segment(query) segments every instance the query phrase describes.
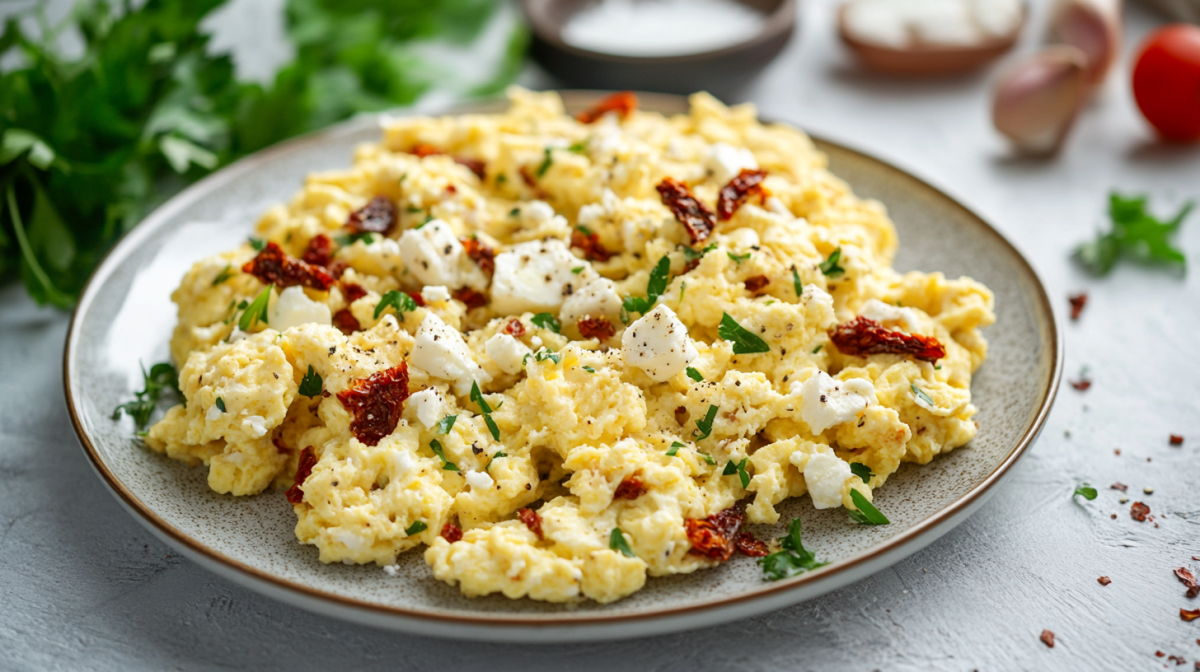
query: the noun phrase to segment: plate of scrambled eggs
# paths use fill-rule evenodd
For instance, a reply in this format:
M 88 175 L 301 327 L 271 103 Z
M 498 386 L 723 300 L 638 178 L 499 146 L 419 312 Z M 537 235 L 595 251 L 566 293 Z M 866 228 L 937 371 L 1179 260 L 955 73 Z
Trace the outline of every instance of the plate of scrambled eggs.
M 920 549 L 970 513 L 1036 436 L 1056 392 L 1062 353 L 1052 308 L 1033 269 L 1001 235 L 945 195 L 895 168 L 702 94 L 682 97 L 512 90 L 507 101 L 447 113 L 357 121 L 268 150 L 203 180 L 162 207 L 115 249 L 90 282 L 73 321 L 64 361 L 68 404 L 85 450 L 120 501 L 152 531 L 191 558 L 240 583 L 315 611 L 424 634 L 534 641 L 612 637 L 670 631 L 778 608 L 842 586 Z

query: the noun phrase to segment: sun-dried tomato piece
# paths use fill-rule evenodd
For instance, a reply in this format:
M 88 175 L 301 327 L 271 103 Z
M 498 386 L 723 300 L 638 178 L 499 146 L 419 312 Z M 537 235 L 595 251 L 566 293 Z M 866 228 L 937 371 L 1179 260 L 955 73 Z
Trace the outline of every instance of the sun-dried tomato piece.
M 1150 512 L 1150 507 L 1142 502 L 1134 502 L 1131 506 L 1131 514 L 1132 518 L 1140 522 L 1144 522 L 1147 516 Z
M 525 334 L 526 328 L 519 318 L 511 318 L 503 329 L 504 332 L 516 338 L 519 338 Z
M 1122 492 L 1126 492 L 1128 487 L 1127 485 L 1119 482 L 1114 482 L 1110 487 L 1110 489 L 1118 490 Z
M 721 221 L 728 221 L 736 212 L 751 196 L 761 193 L 763 189 L 762 183 L 766 176 L 766 170 L 742 169 L 739 174 L 720 190 L 717 205 L 717 215 Z
M 1072 295 L 1068 297 L 1071 309 L 1070 316 L 1072 320 L 1077 320 L 1080 316 L 1086 305 L 1088 298 L 1087 293 L 1081 293 L 1076 295 Z
M 750 293 L 757 294 L 769 284 L 770 280 L 766 275 L 760 275 L 745 279 L 744 283 L 745 287 Z
M 590 261 L 598 261 L 602 262 L 610 260 L 614 254 L 606 249 L 595 232 L 585 233 L 578 229 L 574 229 L 571 234 L 570 246 L 580 249 L 584 254 L 584 258 Z
M 594 338 L 601 341 L 607 340 L 611 338 L 615 335 L 615 326 L 608 320 L 604 318 L 585 317 L 577 322 L 577 327 L 584 338 L 589 339 Z
M 1170 434 L 1169 437 L 1169 444 L 1177 446 L 1178 445 L 1182 445 L 1184 441 L 1184 437 L 1181 435 Z
M 359 441 L 369 446 L 375 446 L 395 429 L 400 419 L 404 402 L 409 395 L 407 362 L 402 361 L 399 365 L 376 373 L 367 378 L 354 381 L 350 388 L 337 393 L 337 398 L 354 417 L 349 427 Z
M 258 279 L 265 284 L 273 284 L 280 288 L 295 286 L 302 286 L 321 291 L 327 291 L 335 281 L 323 268 L 289 257 L 275 242 L 268 242 L 255 258 L 243 265 L 242 270 Z
M 1053 648 L 1055 644 L 1055 634 L 1051 631 L 1047 629 L 1044 629 L 1039 637 L 1039 638 L 1044 644 L 1050 648 Z
M 444 153 L 438 148 L 432 145 L 424 143 L 419 143 L 406 153 L 414 154 L 420 158 L 424 158 L 428 156 L 439 155 Z
M 531 188 L 537 188 L 537 181 L 527 166 L 521 166 L 518 171 L 522 178 L 525 184 Z
M 613 500 L 625 499 L 630 500 L 635 500 L 647 492 L 647 490 L 641 480 L 636 476 L 631 476 L 626 478 L 619 484 L 614 493 Z
M 1070 385 L 1075 389 L 1079 391 L 1087 391 L 1091 387 L 1092 383 L 1089 379 L 1082 379 L 1074 381 L 1069 381 Z
M 283 441 L 282 437 L 278 436 L 272 436 L 272 444 L 276 447 L 277 453 L 286 455 L 291 453 L 291 449 L 287 447 Z
M 463 287 L 453 292 L 452 296 L 466 305 L 469 309 L 473 309 L 481 307 L 487 304 L 488 300 L 486 295 L 476 290 L 469 287 Z
M 734 553 L 737 533 L 744 519 L 744 515 L 739 506 L 735 505 L 730 508 L 713 514 L 705 519 L 685 519 L 685 525 L 687 534 L 691 547 L 690 552 L 722 562 L 727 561 Z
M 521 508 L 516 512 L 519 519 L 525 524 L 527 528 L 535 534 L 539 539 L 543 539 L 542 521 L 540 515 L 531 509 L 527 508 Z
M 764 541 L 757 539 L 754 535 L 749 532 L 740 532 L 737 537 L 735 543 L 736 549 L 743 554 L 752 557 L 764 557 L 770 554 L 769 546 Z
M 303 484 L 311 474 L 313 468 L 317 462 L 313 446 L 308 446 L 303 449 L 300 455 L 298 466 L 294 478 L 293 486 L 287 490 L 285 494 L 288 502 L 294 504 L 302 503 L 304 494 L 302 487 Z
M 660 194 L 662 203 L 671 210 L 676 220 L 686 228 L 692 241 L 693 245 L 701 243 L 709 237 L 715 227 L 714 215 L 710 209 L 694 197 L 686 185 L 667 176 L 655 187 Z
M 481 241 L 477 238 L 469 238 L 460 240 L 468 257 L 472 259 L 486 275 L 490 276 L 494 273 L 495 267 L 495 250 Z
M 483 160 L 463 157 L 452 157 L 455 162 L 466 167 L 480 179 L 485 179 L 486 175 L 486 165 Z
M 1173 570 L 1176 577 L 1187 587 L 1186 596 L 1190 598 L 1194 598 L 1200 595 L 1200 584 L 1198 584 L 1195 576 L 1191 571 L 1183 567 Z
M 333 261 L 326 267 L 329 274 L 335 279 L 340 279 L 345 272 L 349 267 L 348 263 L 338 260 Z
M 360 285 L 353 283 L 342 283 L 341 288 L 343 296 L 347 304 L 352 303 L 368 294 L 367 290 Z
M 332 260 L 333 248 L 333 243 L 329 237 L 323 234 L 318 234 L 310 240 L 301 258 L 305 262 L 317 266 L 328 267 Z
M 350 334 L 361 330 L 361 326 L 357 319 L 350 310 L 349 308 L 343 308 L 335 313 L 332 318 L 332 324 L 345 334 Z
M 1110 578 L 1106 576 L 1102 576 L 1098 578 L 1098 583 L 1103 586 L 1107 586 L 1112 582 Z
M 597 121 L 609 112 L 616 112 L 623 119 L 638 108 L 638 98 L 632 91 L 621 91 L 610 95 L 602 99 L 594 106 L 576 115 L 576 120 L 584 124 L 590 124 Z
M 463 538 L 463 533 L 462 529 L 453 523 L 447 522 L 443 527 L 440 534 L 442 538 L 451 543 L 459 541 Z
M 884 327 L 878 322 L 859 315 L 850 322 L 838 325 L 828 333 L 837 348 L 842 354 L 864 356 L 875 354 L 892 354 L 907 355 L 921 361 L 934 362 L 946 356 L 945 348 L 936 338 L 890 330 Z
M 1182 608 L 1180 610 L 1180 618 L 1184 621 L 1190 622 L 1200 618 L 1200 608 L 1191 610 L 1186 610 Z
M 420 292 L 405 291 L 413 300 L 415 304 L 419 307 L 424 307 L 426 303 L 423 297 Z
M 355 233 L 374 233 L 387 234 L 396 223 L 396 209 L 391 200 L 383 196 L 376 196 L 363 207 L 350 214 L 345 226 Z

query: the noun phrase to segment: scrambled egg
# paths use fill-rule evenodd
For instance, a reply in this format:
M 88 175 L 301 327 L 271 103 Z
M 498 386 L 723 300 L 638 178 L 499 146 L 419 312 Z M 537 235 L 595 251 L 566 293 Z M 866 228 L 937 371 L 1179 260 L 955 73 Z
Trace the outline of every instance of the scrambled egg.
M 434 575 L 473 596 L 493 593 L 558 602 L 587 598 L 607 603 L 639 590 L 649 576 L 689 573 L 719 562 L 692 551 L 686 525 L 744 501 L 749 523 L 775 523 L 780 501 L 808 494 L 816 508 L 854 507 L 852 489 L 868 499 L 904 461 L 924 464 L 973 438 L 970 378 L 988 352 L 980 328 L 994 321 L 991 291 L 971 279 L 891 269 L 897 236 L 881 205 L 854 197 L 803 133 L 783 125 L 758 123 L 752 106 L 727 107 L 705 94 L 694 95 L 689 114 L 611 113 L 588 125 L 566 116 L 558 95 L 514 89 L 506 114 L 389 120 L 381 143 L 358 147 L 350 169 L 311 175 L 292 202 L 266 212 L 255 234 L 299 259 L 321 235 L 335 242 L 328 268 L 341 274 L 328 291 L 298 286 L 270 288 L 265 319 L 241 319 L 267 285 L 240 268 L 257 256 L 260 242 L 195 263 L 173 295 L 179 319 L 171 345 L 186 400 L 152 428 L 145 443 L 169 457 L 207 465 L 211 489 L 236 496 L 292 486 L 297 539 L 318 548 L 321 562 L 393 564 L 400 553 L 421 546 Z M 655 190 L 665 177 L 684 183 L 710 209 L 722 188 L 745 169 L 766 171 L 762 187 L 698 245 Z M 353 415 L 337 394 L 404 361 L 409 395 L 391 432 L 374 443 L 355 436 Z M 935 363 L 897 354 L 846 355 L 831 341 L 830 330 L 861 315 L 897 332 L 935 337 L 946 351 Z M 395 221 L 386 234 L 348 235 L 347 221 L 379 196 L 393 204 Z M 738 354 L 722 323 L 730 319 L 766 344 L 769 351 Z M 868 482 L 851 472 L 851 462 L 870 467 Z M 723 474 L 732 461 L 750 478 Z

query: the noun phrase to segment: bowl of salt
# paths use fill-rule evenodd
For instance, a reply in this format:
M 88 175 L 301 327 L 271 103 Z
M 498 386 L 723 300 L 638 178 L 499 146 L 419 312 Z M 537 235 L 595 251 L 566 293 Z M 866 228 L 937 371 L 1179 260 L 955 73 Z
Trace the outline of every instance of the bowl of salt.
M 746 84 L 786 46 L 795 28 L 796 0 L 522 0 L 523 9 L 533 29 L 531 54 L 539 64 L 569 88 L 628 89 L 684 94 L 705 89 L 719 96 L 730 96 Z

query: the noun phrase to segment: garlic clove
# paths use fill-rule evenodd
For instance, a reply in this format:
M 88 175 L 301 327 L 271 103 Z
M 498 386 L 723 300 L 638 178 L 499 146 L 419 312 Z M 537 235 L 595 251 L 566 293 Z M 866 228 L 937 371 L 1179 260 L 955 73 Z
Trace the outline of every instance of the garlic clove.
M 1120 53 L 1122 40 L 1121 0 L 1058 0 L 1051 13 L 1050 28 L 1053 39 L 1081 50 L 1085 54 L 1088 83 L 1092 86 L 1100 85 Z
M 1006 71 L 995 88 L 993 103 L 993 123 L 998 130 L 1010 139 L 1019 150 L 1030 153 L 1047 154 L 1057 151 L 1068 134 L 1075 118 L 1086 100 L 1090 91 L 1087 75 L 1087 57 L 1081 49 L 1067 45 L 1059 45 L 1046 48 L 1017 63 Z

